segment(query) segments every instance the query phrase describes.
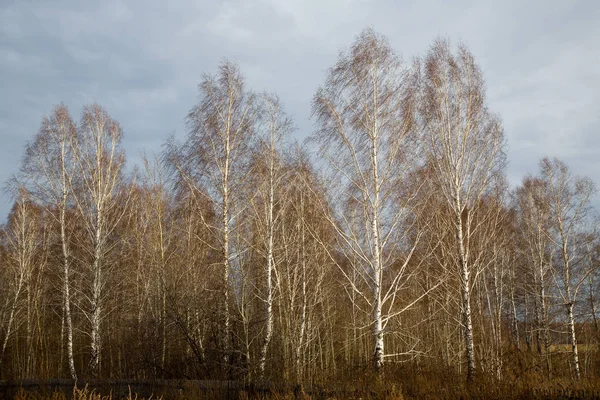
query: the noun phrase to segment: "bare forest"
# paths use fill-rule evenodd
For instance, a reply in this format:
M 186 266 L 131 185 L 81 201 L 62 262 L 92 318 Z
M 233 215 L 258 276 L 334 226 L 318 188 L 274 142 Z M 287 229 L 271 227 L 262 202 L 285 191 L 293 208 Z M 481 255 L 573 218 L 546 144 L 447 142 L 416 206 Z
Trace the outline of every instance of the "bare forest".
M 501 117 L 488 107 L 484 75 L 468 48 L 438 38 L 420 58 L 407 63 L 380 34 L 366 28 L 326 72 L 312 100 L 313 131 L 299 144 L 294 122 L 277 95 L 248 87 L 238 64 L 226 60 L 199 82 L 197 104 L 192 104 L 186 117 L 187 135 L 181 142 L 167 137 L 160 153 L 143 155 L 143 165 L 128 167 L 121 141 L 126 130 L 99 104 L 82 105 L 81 112 L 58 105 L 49 110 L 23 151 L 22 163 L 6 186 L 15 203 L 0 232 L 0 380 L 40 379 L 227 380 L 249 383 L 280 382 L 303 386 L 341 382 L 348 386 L 373 382 L 404 382 L 421 379 L 437 382 L 598 382 L 600 377 L 600 237 L 597 215 L 591 206 L 596 190 L 591 179 L 575 175 L 561 159 L 547 158 L 515 188 L 506 181 L 506 144 Z

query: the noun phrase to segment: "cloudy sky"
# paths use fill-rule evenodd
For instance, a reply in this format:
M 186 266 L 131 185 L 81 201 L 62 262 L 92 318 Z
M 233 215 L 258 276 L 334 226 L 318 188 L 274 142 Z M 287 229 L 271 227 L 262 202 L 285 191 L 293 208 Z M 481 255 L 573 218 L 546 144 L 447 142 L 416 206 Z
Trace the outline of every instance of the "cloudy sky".
M 294 0 L 218 1 L 214 0 L 128 1 L 60 1 L 0 0 L 0 182 L 4 182 L 17 171 L 25 144 L 39 128 L 41 117 L 63 101 L 77 120 L 84 104 L 98 101 L 121 123 L 125 133 L 124 143 L 130 164 L 138 162 L 140 151 L 157 151 L 170 133 L 181 139 L 185 134 L 183 118 L 196 101 L 196 86 L 205 72 L 212 73 L 223 58 L 238 61 L 251 89 L 276 91 L 295 120 L 299 140 L 311 133 L 310 102 L 317 87 L 323 82 L 326 69 L 334 63 L 339 50 L 348 46 L 362 29 L 368 26 L 387 36 L 395 49 L 407 60 L 424 55 L 436 36 L 447 36 L 453 43 L 463 42 L 471 49 L 482 68 L 487 83 L 489 106 L 502 117 L 508 142 L 509 180 L 516 185 L 525 174 L 535 172 L 540 156 L 558 156 L 568 163 L 576 173 L 589 175 L 600 185 L 600 4 L 596 1 L 442 1 Z M 4 221 L 12 201 L 4 193 L 0 197 L 0 221 Z

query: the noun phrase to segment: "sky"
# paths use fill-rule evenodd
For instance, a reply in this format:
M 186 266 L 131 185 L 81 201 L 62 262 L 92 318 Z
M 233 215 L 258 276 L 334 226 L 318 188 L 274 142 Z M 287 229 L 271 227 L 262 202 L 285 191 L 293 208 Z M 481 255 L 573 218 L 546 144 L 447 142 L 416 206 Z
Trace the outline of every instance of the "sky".
M 77 121 L 84 105 L 94 102 L 101 104 L 122 125 L 129 166 L 140 162 L 140 152 L 157 152 L 170 134 L 181 140 L 186 136 L 184 117 L 197 101 L 197 86 L 205 73 L 214 74 L 224 58 L 238 62 L 250 90 L 276 92 L 294 119 L 298 141 L 312 133 L 315 123 L 310 119 L 311 99 L 341 50 L 346 49 L 366 26 L 386 36 L 397 53 L 407 61 L 424 56 L 436 37 L 447 37 L 453 44 L 464 43 L 471 50 L 482 69 L 486 83 L 489 108 L 501 117 L 505 131 L 509 164 L 507 174 L 511 185 L 517 185 L 525 175 L 537 172 L 540 157 L 560 157 L 576 174 L 587 175 L 600 185 L 600 1 L 516 1 L 272 0 L 68 1 L 0 0 L 0 183 L 4 184 L 18 170 L 26 142 L 38 131 L 42 117 L 60 103 L 66 104 Z M 0 194 L 0 222 L 5 221 L 12 201 L 5 193 Z M 598 195 L 592 200 L 597 209 L 600 203 Z

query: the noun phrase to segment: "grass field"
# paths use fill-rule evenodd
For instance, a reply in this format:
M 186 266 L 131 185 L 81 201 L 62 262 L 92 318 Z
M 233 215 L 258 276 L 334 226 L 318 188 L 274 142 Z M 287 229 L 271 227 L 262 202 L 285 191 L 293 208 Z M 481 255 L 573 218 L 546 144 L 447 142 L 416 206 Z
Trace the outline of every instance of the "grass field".
M 556 353 L 571 352 L 571 344 L 556 344 L 550 346 L 550 353 Z M 588 352 L 593 351 L 599 351 L 599 344 L 578 344 L 577 348 L 580 353 Z

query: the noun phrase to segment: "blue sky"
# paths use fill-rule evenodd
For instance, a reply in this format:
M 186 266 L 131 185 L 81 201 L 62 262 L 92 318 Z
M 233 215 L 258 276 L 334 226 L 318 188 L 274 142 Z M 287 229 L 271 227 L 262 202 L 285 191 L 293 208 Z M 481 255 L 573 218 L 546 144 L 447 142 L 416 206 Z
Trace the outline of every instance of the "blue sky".
M 375 1 L 359 0 L 155 1 L 23 1 L 1 0 L 0 11 L 0 183 L 17 172 L 25 144 L 38 130 L 42 116 L 63 101 L 77 121 L 84 103 L 99 102 L 121 123 L 125 133 L 124 144 L 130 165 L 138 163 L 140 151 L 160 151 L 162 143 L 171 133 L 181 140 L 185 136 L 184 117 L 196 101 L 196 88 L 204 73 L 213 73 L 224 57 L 238 62 L 252 90 L 277 92 L 297 127 L 296 135 L 300 140 L 311 133 L 310 104 L 316 88 L 323 82 L 326 69 L 334 63 L 339 50 L 348 46 L 363 28 L 370 27 L 387 36 L 395 49 L 408 61 L 426 53 L 432 41 L 439 35 L 467 44 L 482 67 L 487 85 L 489 107 L 503 119 L 508 145 L 508 178 L 514 186 L 528 173 L 535 173 L 541 156 L 561 157 L 577 174 L 585 174 L 600 184 L 600 3 L 593 1 Z M 4 221 L 12 200 L 5 194 L 0 195 L 0 221 Z

